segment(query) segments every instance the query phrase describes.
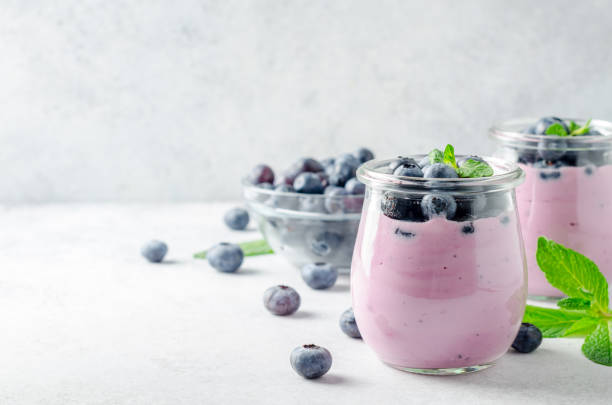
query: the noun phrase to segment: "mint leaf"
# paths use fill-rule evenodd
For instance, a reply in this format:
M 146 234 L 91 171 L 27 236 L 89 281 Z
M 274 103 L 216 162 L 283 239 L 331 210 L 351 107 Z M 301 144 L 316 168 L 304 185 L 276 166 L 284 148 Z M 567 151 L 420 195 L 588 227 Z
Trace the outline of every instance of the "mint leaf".
M 552 308 L 546 308 L 528 305 L 527 304 L 525 311 L 523 322 L 527 322 L 535 325 L 541 330 L 543 337 L 550 338 L 563 337 L 571 327 L 578 321 L 583 318 L 583 314 L 576 312 L 568 312 Z
M 493 175 L 494 171 L 488 163 L 484 162 L 477 161 L 473 159 L 467 159 L 457 170 L 458 175 L 463 178 L 467 178 L 488 177 Z
M 537 263 L 551 285 L 557 288 L 572 298 L 580 298 L 591 301 L 593 308 L 607 314 L 609 301 L 608 294 L 608 283 L 594 262 L 582 255 L 555 242 L 544 237 L 539 237 L 536 255 Z
M 554 123 L 547 128 L 545 132 L 546 136 L 547 135 L 569 136 L 565 128 L 562 124 L 558 123 Z
M 569 125 L 569 129 L 570 135 L 574 133 L 573 132 L 579 128 L 581 127 L 575 122 L 571 120 L 570 119 Z
M 597 326 L 600 319 L 592 317 L 585 317 L 575 322 L 570 328 L 568 328 L 564 333 L 563 337 L 574 336 L 585 336 L 591 333 Z
M 438 149 L 433 149 L 429 154 L 429 160 L 431 164 L 439 163 L 443 163 L 444 159 L 444 155 L 443 152 Z
M 580 298 L 566 298 L 558 301 L 557 304 L 560 308 L 570 310 L 588 310 L 591 306 L 591 301 Z
M 574 136 L 578 135 L 582 135 L 588 133 L 590 128 L 591 119 L 589 119 L 585 124 L 584 126 L 580 127 L 578 127 L 578 125 L 574 123 L 575 127 L 572 129 L 571 125 L 570 127 L 570 135 Z
M 582 347 L 582 351 L 587 358 L 596 363 L 608 366 L 612 366 L 612 339 L 611 335 L 612 321 L 602 319 L 598 324 L 596 329 L 586 337 Z
M 274 252 L 265 240 L 261 240 L 251 241 L 239 243 L 238 244 L 242 249 L 245 256 L 253 256 L 269 254 L 273 254 Z M 206 259 L 207 251 L 202 251 L 194 254 L 194 258 L 199 259 Z
M 443 163 L 444 163 L 456 169 L 458 169 L 454 152 L 454 148 L 452 145 L 448 144 L 447 145 L 444 151 L 443 159 Z

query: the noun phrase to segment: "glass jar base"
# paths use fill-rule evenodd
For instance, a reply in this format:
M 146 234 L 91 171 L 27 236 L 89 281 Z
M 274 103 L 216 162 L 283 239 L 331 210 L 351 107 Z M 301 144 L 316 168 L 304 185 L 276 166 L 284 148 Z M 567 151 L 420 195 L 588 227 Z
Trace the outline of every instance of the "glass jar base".
M 457 375 L 471 373 L 483 370 L 488 368 L 494 365 L 494 363 L 489 363 L 478 365 L 469 366 L 453 368 L 413 368 L 400 366 L 385 362 L 389 366 L 399 370 L 417 374 L 428 375 Z

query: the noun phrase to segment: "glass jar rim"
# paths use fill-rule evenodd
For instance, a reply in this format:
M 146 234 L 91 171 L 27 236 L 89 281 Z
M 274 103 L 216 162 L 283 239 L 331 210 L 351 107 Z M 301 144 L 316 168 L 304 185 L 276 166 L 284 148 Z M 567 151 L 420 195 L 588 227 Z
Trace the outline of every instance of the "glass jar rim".
M 555 150 L 576 150 L 574 151 L 610 148 L 612 145 L 612 122 L 601 120 L 591 120 L 591 126 L 599 130 L 603 130 L 605 133 L 598 135 L 563 136 L 553 135 L 533 134 L 523 133 L 521 131 L 537 122 L 539 118 L 517 118 L 496 122 L 489 130 L 489 136 L 512 146 L 515 146 L 526 149 L 536 149 L 541 148 Z M 587 120 L 581 119 L 561 118 L 565 121 L 571 120 L 580 125 L 584 125 Z M 565 141 L 567 144 L 560 148 L 555 141 Z M 547 143 L 542 143 L 542 141 L 551 141 Z
M 483 157 L 493 168 L 495 172 L 492 176 L 473 178 L 430 178 L 403 176 L 398 176 L 391 173 L 386 173 L 380 170 L 398 159 L 371 160 L 361 165 L 357 171 L 357 178 L 369 187 L 393 190 L 404 190 L 428 192 L 434 190 L 464 193 L 480 193 L 504 190 L 517 187 L 524 179 L 524 172 L 517 164 L 503 159 L 492 157 Z M 401 156 L 412 158 L 419 161 L 428 155 L 422 155 Z M 457 160 L 470 156 L 468 155 L 458 155 Z

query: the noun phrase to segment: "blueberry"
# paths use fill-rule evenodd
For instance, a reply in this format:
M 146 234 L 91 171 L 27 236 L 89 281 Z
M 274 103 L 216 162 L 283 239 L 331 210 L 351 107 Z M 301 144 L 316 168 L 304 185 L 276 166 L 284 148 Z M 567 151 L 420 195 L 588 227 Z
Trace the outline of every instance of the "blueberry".
M 249 215 L 248 211 L 242 208 L 233 208 L 226 212 L 223 219 L 225 223 L 230 229 L 237 230 L 244 230 L 247 226 L 249 222 Z
M 345 187 L 346 191 L 350 194 L 355 195 L 361 195 L 365 194 L 365 184 L 361 183 L 357 178 L 351 178 L 346 182 Z
M 317 174 L 309 172 L 304 172 L 297 176 L 293 184 L 294 189 L 299 193 L 318 194 L 322 194 L 325 188 L 321 179 Z
M 534 133 L 537 134 L 545 134 L 547 129 L 552 125 L 557 123 L 562 125 L 565 129 L 567 133 L 569 133 L 569 129 L 566 124 L 562 119 L 555 117 L 546 117 L 542 118 L 535 124 Z
M 388 166 L 389 171 L 392 173 L 399 167 L 404 165 L 411 166 L 417 165 L 418 167 L 418 164 L 415 159 L 407 157 L 398 156 L 398 158 L 390 162 Z
M 312 158 L 306 157 L 308 158 L 303 158 L 299 160 L 294 164 L 294 168 L 300 169 L 300 172 L 310 172 L 314 173 L 324 171 L 323 165 L 318 161 Z
M 465 156 L 461 158 L 457 161 L 457 165 L 460 167 L 468 160 L 473 160 L 479 162 L 487 163 L 483 158 L 475 155 L 471 155 L 469 156 Z
M 484 210 L 487 203 L 486 195 L 480 194 L 476 194 L 469 196 L 464 196 L 460 198 L 456 198 L 457 207 L 455 216 L 453 218 L 454 221 L 460 222 L 473 220 L 478 218 L 482 216 Z
M 448 219 L 452 219 L 456 213 L 457 205 L 455 199 L 451 195 L 443 193 L 432 193 L 424 196 L 421 205 L 423 215 L 427 218 L 431 218 L 437 216 L 444 216 Z
M 299 294 L 293 288 L 283 285 L 278 285 L 269 288 L 264 292 L 263 301 L 265 306 L 272 314 L 282 316 L 290 315 L 297 311 L 300 305 L 301 301 Z
M 417 163 L 404 163 L 396 168 L 392 173 L 397 176 L 414 177 L 423 177 L 423 172 Z
M 348 162 L 341 160 L 337 159 L 332 170 L 329 176 L 329 184 L 342 187 L 345 185 L 348 180 L 354 177 L 356 172 L 355 169 L 357 169 Z
M 324 204 L 327 212 L 331 214 L 335 214 L 344 212 L 345 208 L 345 198 L 343 198 L 349 194 L 344 188 L 335 186 L 328 186 L 324 193 L 327 197 Z
M 338 275 L 338 270 L 331 265 L 326 263 L 313 263 L 304 265 L 301 270 L 301 276 L 308 286 L 314 289 L 326 289 L 332 287 L 336 282 Z
M 337 249 L 340 246 L 344 239 L 343 235 L 335 231 L 331 230 L 324 230 L 315 233 L 306 237 L 311 250 L 316 256 L 323 257 L 327 256 Z
M 560 178 L 561 176 L 561 172 L 557 171 L 553 171 L 547 172 L 548 171 L 543 171 L 539 173 L 539 177 L 543 180 L 547 181 L 548 180 L 555 180 Z
M 455 169 L 452 167 L 442 163 L 436 163 L 427 167 L 424 172 L 424 178 L 458 178 L 458 175 Z
M 310 158 L 302 158 L 296 162 L 288 169 L 284 172 L 279 182 L 284 184 L 293 185 L 296 178 L 302 173 L 308 172 L 312 173 L 316 173 L 326 171 L 322 164 L 314 159 Z
M 157 263 L 161 262 L 164 258 L 168 250 L 167 244 L 161 241 L 155 240 L 151 240 L 144 245 L 141 249 L 141 253 L 149 262 Z
M 365 148 L 359 148 L 355 153 L 355 155 L 360 162 L 360 163 L 364 163 L 373 159 L 374 159 L 374 154 L 369 149 Z
M 268 183 L 274 183 L 274 173 L 270 167 L 264 164 L 259 164 L 252 169 L 247 179 L 253 184 Z
M 515 350 L 521 353 L 529 353 L 533 351 L 539 347 L 542 342 L 542 334 L 540 330 L 536 326 L 529 323 L 522 323 L 520 327 L 519 331 L 512 345 Z
M 290 361 L 292 368 L 301 376 L 308 379 L 313 379 L 321 377 L 328 372 L 332 364 L 332 357 L 329 351 L 326 349 L 313 344 L 308 344 L 306 345 L 298 346 L 291 352 Z
M 599 131 L 598 130 L 591 127 L 587 133 L 586 134 L 586 135 L 597 136 L 603 136 L 603 134 Z
M 539 156 L 543 159 L 549 161 L 553 161 L 558 159 L 562 157 L 566 152 L 567 146 L 567 142 L 558 138 L 554 136 L 549 136 L 552 138 L 539 141 L 537 147 Z
M 328 186 L 329 186 L 329 176 L 326 172 L 322 171 L 324 172 L 319 172 L 315 173 L 319 178 L 324 188 Z
M 473 222 L 469 222 L 469 223 L 463 226 L 461 230 L 462 233 L 468 235 L 466 234 L 471 234 L 475 232 L 475 228 Z
M 209 263 L 212 267 L 221 272 L 225 272 L 229 273 L 234 272 L 241 266 L 244 256 L 243 252 L 239 245 L 222 242 L 209 249 L 206 256 Z
M 343 332 L 350 337 L 355 338 L 362 338 L 356 322 L 353 310 L 351 307 L 341 314 L 339 322 L 340 327 Z
M 342 163 L 346 163 L 348 164 L 355 170 L 360 166 L 362 162 L 355 156 L 349 153 L 338 156 L 336 159 L 335 164 Z
M 517 156 L 517 161 L 522 164 L 530 164 L 535 162 L 538 158 L 538 153 L 536 149 L 518 149 L 516 150 Z
M 417 222 L 422 222 L 426 221 L 421 208 L 421 198 L 417 196 L 404 195 L 400 195 L 393 193 L 387 192 L 383 194 L 381 201 L 381 209 L 384 215 L 393 219 Z

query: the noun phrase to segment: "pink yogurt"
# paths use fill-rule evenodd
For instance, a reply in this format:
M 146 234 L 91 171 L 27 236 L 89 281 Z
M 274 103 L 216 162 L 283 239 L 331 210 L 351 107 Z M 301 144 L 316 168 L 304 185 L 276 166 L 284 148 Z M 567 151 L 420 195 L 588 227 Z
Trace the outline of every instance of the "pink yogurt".
M 612 279 L 612 166 L 563 167 L 552 170 L 537 168 L 530 165 L 519 165 L 526 173 L 526 181 L 516 189 L 517 202 L 527 257 L 529 281 L 529 294 L 536 296 L 562 296 L 561 292 L 550 285 L 539 268 L 536 259 L 537 241 L 539 236 L 545 236 L 579 252 L 593 260 L 608 280 Z M 556 170 L 561 175 L 557 178 L 549 176 Z M 541 173 L 549 174 L 548 179 L 542 179 Z
M 521 324 L 526 298 L 526 275 L 519 226 L 515 211 L 509 211 L 499 216 L 473 220 L 474 233 L 463 233 L 462 228 L 471 223 L 450 221 L 441 217 L 424 222 L 415 222 L 396 220 L 383 216 L 373 203 L 366 206 L 359 229 L 352 264 L 351 283 L 354 313 L 363 339 L 385 363 L 399 368 L 420 369 L 460 368 L 489 364 L 503 355 L 511 345 Z

